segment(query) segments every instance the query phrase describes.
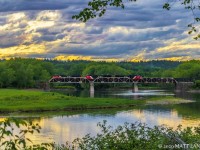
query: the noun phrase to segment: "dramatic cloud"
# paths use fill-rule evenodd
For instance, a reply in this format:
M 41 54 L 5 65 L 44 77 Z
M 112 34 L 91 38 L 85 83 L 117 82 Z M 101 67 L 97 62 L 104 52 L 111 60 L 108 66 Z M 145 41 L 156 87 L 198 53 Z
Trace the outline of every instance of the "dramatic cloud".
M 72 5 L 81 5 L 86 4 L 86 1 L 78 0 L 61 0 L 63 1 L 57 0 L 36 0 L 32 1 L 28 0 L 0 0 L 0 12 L 17 11 L 21 11 L 28 10 L 26 11 L 33 10 L 56 10 L 63 9 L 67 8 Z
M 105 16 L 91 20 L 86 23 L 82 23 L 71 19 L 72 15 L 76 14 L 87 5 L 88 0 L 44 0 L 36 0 L 32 1 L 26 0 L 0 0 L 0 58 L 21 57 L 53 58 L 60 60 L 76 60 L 80 59 L 85 60 L 98 60 L 117 61 L 128 60 L 132 61 L 157 59 L 174 60 L 200 59 L 200 45 L 198 41 L 194 41 L 187 33 L 187 24 L 191 23 L 193 15 L 188 11 L 184 10 L 183 6 L 178 5 L 178 3 L 173 6 L 172 10 L 168 11 L 161 9 L 165 1 L 155 0 L 153 3 L 149 0 L 141 0 L 137 2 L 126 2 L 126 9 L 122 10 L 118 8 L 109 8 Z

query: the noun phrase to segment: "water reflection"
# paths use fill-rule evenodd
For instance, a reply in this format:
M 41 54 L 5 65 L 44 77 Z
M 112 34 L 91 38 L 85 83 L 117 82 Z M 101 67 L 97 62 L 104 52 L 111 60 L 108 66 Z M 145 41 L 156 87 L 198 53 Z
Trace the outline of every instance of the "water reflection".
M 148 124 L 148 126 L 152 127 L 155 125 L 160 125 L 165 124 L 171 127 L 175 128 L 180 124 L 184 125 L 183 126 L 183 127 L 192 126 L 196 126 L 200 123 L 200 119 L 191 119 L 182 117 L 175 109 L 172 109 L 168 111 L 151 111 L 147 110 L 135 109 L 136 110 L 131 110 L 127 111 L 119 112 L 115 115 L 111 116 L 105 115 L 100 115 L 96 114 L 96 115 L 85 114 L 79 115 L 63 116 L 59 116 L 51 118 L 42 118 L 39 122 L 40 126 L 42 127 L 41 134 L 35 134 L 30 137 L 34 142 L 35 143 L 46 142 L 50 142 L 54 141 L 57 143 L 64 143 L 67 141 L 74 141 L 72 140 L 78 137 L 82 137 L 85 135 L 89 133 L 93 135 L 95 135 L 99 132 L 99 128 L 98 128 L 96 123 L 104 121 L 102 120 L 107 120 L 109 125 L 116 127 L 119 125 L 123 125 L 125 121 L 126 122 L 133 123 L 137 121 L 139 121 Z
M 63 91 L 56 91 L 69 96 L 86 97 L 101 97 L 99 98 L 108 97 L 121 98 L 138 99 L 145 97 L 160 96 L 164 96 L 175 95 L 173 91 L 159 90 L 140 90 L 137 92 L 133 92 L 132 89 L 118 89 L 112 90 L 114 89 L 110 89 L 106 90 L 97 90 L 93 93 L 90 93 L 89 90 L 73 91 L 61 90 Z
M 67 141 L 72 141 L 78 137 L 82 137 L 89 133 L 95 135 L 99 132 L 99 128 L 97 127 L 97 123 L 107 119 L 109 125 L 116 127 L 125 123 L 123 122 L 133 123 L 139 121 L 146 123 L 150 126 L 166 124 L 168 126 L 176 128 L 181 123 L 183 127 L 190 126 L 197 126 L 200 122 L 200 94 L 179 93 L 174 96 L 197 101 L 194 103 L 190 103 L 174 105 L 171 106 L 163 105 L 148 106 L 142 109 L 120 110 L 94 110 L 86 112 L 75 112 L 71 113 L 67 112 L 69 114 L 64 113 L 60 113 L 52 112 L 54 114 L 47 114 L 46 116 L 41 114 L 37 115 L 29 114 L 28 120 L 32 116 L 32 120 L 39 123 L 42 128 L 41 134 L 30 135 L 30 140 L 31 138 L 35 143 L 48 142 L 64 143 Z M 122 96 L 124 98 L 134 98 L 134 96 L 138 96 L 140 98 L 144 96 L 150 96 L 162 94 L 162 96 L 172 95 L 172 92 L 159 91 L 155 90 L 152 91 L 146 90 L 138 92 L 140 95 L 136 95 L 129 90 L 127 91 L 121 91 L 121 95 L 119 91 L 108 91 L 104 93 L 99 97 L 114 97 L 118 97 Z M 97 95 L 101 93 L 96 92 Z M 37 118 L 33 116 L 38 116 Z
M 136 92 L 132 92 L 130 89 L 129 91 L 121 92 L 123 93 L 113 94 L 114 95 L 129 96 L 133 95 L 144 96 L 153 96 L 151 95 L 158 96 L 164 96 L 162 95 L 166 96 L 170 95 L 174 95 L 176 94 L 169 92 L 164 91 L 166 90 L 143 90 Z

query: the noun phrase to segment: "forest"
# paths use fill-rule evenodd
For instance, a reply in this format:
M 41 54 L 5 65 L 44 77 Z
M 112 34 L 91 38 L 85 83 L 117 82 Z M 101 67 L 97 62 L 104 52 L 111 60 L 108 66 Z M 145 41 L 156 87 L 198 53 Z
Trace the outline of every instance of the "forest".
M 144 77 L 163 77 L 186 78 L 190 78 L 195 81 L 197 86 L 200 86 L 200 60 L 193 60 L 181 62 L 175 61 L 169 61 L 159 60 L 135 62 L 103 62 L 85 61 L 79 60 L 81 61 L 61 61 L 45 59 L 46 60 L 41 60 L 30 58 L 15 58 L 8 60 L 0 60 L 0 88 L 38 88 L 40 83 L 48 82 L 52 75 L 71 76 L 99 75 L 140 75 Z

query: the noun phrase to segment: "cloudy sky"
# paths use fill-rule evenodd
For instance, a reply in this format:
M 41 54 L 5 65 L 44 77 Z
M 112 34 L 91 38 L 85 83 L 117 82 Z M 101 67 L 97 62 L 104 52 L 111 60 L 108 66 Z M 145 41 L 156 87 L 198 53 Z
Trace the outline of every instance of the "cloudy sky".
M 160 59 L 171 60 L 177 60 L 200 59 L 200 40 L 193 40 L 192 36 L 187 34 L 188 30 L 187 25 L 193 21 L 193 16 L 191 12 L 184 10 L 182 6 L 177 3 L 174 4 L 172 10 L 168 11 L 161 9 L 166 0 L 141 0 L 132 3 L 126 2 L 126 8 L 122 10 L 118 8 L 109 8 L 105 16 L 91 20 L 86 23 L 84 23 L 71 19 L 72 15 L 76 14 L 82 9 L 86 7 L 88 0 L 0 0 L 0 59 L 6 58 L 17 57 L 51 58 L 61 60 L 83 59 L 84 60 L 99 60 L 116 61 L 127 60 L 131 61 Z

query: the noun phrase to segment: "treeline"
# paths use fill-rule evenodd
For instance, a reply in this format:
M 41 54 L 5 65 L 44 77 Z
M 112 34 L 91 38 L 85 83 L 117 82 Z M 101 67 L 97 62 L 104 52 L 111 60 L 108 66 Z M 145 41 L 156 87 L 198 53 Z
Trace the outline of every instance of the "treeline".
M 41 61 L 34 59 L 27 59 L 15 58 L 17 59 L 13 59 L 6 61 L 1 61 L 0 64 L 0 87 L 10 87 L 25 88 L 29 88 L 36 87 L 36 85 L 40 82 L 45 81 L 43 82 L 48 81 L 48 80 L 53 73 L 54 75 L 54 66 L 53 64 L 49 62 Z
M 103 62 L 83 61 L 66 61 L 68 62 L 60 61 L 48 61 L 54 64 L 56 68 L 56 73 L 60 75 L 65 75 L 76 76 L 89 74 L 92 75 L 135 75 L 150 76 L 150 77 L 154 75 L 153 73 L 162 70 L 171 69 L 175 68 L 183 62 L 165 61 L 154 61 L 142 62 L 144 61 L 138 62 Z
M 190 60 L 192 61 L 187 61 L 183 63 L 182 63 L 176 67 L 175 68 L 167 69 L 161 69 L 152 73 L 153 76 L 162 77 L 166 77 L 183 78 L 189 78 L 195 80 L 200 80 L 200 61 L 198 60 Z
M 36 88 L 41 83 L 47 82 L 51 77 L 52 75 L 75 76 L 96 75 L 139 75 L 147 77 L 177 77 L 200 79 L 200 61 L 195 60 L 186 62 L 162 61 L 137 62 L 104 62 L 82 61 L 66 61 L 46 60 L 30 59 L 32 58 L 27 59 L 21 58 L 16 58 L 8 60 L 0 60 L 0 87 L 7 88 L 7 87 L 26 88 Z

